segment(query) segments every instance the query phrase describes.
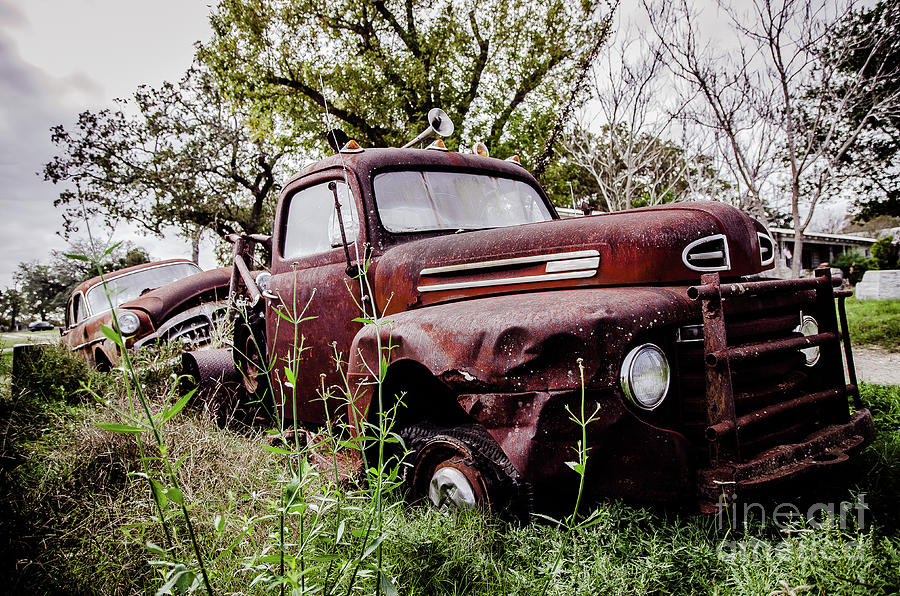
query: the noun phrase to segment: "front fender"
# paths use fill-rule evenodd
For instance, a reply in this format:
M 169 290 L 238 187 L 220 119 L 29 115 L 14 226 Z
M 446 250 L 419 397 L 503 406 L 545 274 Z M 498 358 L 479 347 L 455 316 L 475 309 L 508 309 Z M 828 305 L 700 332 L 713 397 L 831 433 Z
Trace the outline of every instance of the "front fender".
M 356 410 L 366 412 L 382 357 L 390 364 L 405 359 L 419 362 L 457 394 L 512 393 L 568 390 L 582 385 L 578 361 L 583 363 L 585 384 L 594 387 L 610 386 L 616 380 L 622 356 L 637 336 L 677 323 L 699 318 L 699 305 L 688 298 L 685 286 L 674 287 L 608 288 L 579 289 L 496 296 L 425 307 L 391 315 L 378 323 L 364 326 L 354 338 L 350 361 L 350 371 L 362 388 L 355 405 Z

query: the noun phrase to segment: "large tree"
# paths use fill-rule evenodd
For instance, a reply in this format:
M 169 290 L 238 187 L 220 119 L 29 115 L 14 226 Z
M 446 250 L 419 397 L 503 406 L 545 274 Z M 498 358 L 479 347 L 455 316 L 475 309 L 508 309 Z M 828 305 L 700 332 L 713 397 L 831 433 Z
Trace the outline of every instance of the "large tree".
M 709 157 L 702 154 L 693 154 L 675 142 L 664 140 L 651 134 L 628 130 L 627 125 L 621 122 L 616 126 L 605 126 L 598 134 L 578 127 L 568 133 L 565 142 L 568 160 L 584 169 L 594 180 L 599 193 L 591 205 L 603 211 L 614 211 L 683 200 L 717 198 L 725 189 L 725 182 L 719 179 Z
M 900 93 L 900 3 L 883 0 L 873 7 L 851 12 L 834 36 L 835 48 L 827 47 L 825 56 L 845 75 L 844 86 L 854 84 L 860 79 L 873 90 L 857 107 L 844 113 L 843 121 L 847 129 L 852 130 L 862 124 L 863 128 L 858 142 L 843 156 L 840 165 L 854 183 L 859 218 L 865 221 L 881 216 L 900 217 L 900 107 L 896 101 L 889 103 L 890 109 L 884 109 L 885 100 Z M 846 39 L 854 40 L 854 46 L 848 51 L 841 51 Z M 875 49 L 882 55 L 877 61 L 870 58 Z
M 237 98 L 252 98 L 260 111 L 285 114 L 299 129 L 311 133 L 338 126 L 366 146 L 400 145 L 423 127 L 428 110 L 441 106 L 456 124 L 461 147 L 477 140 L 485 141 L 496 156 L 515 152 L 533 160 L 540 154 L 557 120 L 557 113 L 583 98 L 572 96 L 580 76 L 609 32 L 610 5 L 590 0 L 539 0 L 513 3 L 506 0 L 380 0 L 221 0 L 212 18 L 214 39 L 200 48 L 199 57 L 222 79 Z
M 6 287 L 0 294 L 0 316 L 4 317 L 8 323 L 11 331 L 17 330 L 17 319 L 25 304 L 25 300 L 19 290 L 15 288 Z
M 616 32 L 614 41 L 592 68 L 590 82 L 592 100 L 574 125 L 569 128 L 563 140 L 567 159 L 585 169 L 595 181 L 599 193 L 595 203 L 601 210 L 610 211 L 692 198 L 716 198 L 722 189 L 722 181 L 717 177 L 700 139 L 682 135 L 685 99 L 671 92 L 670 76 L 658 41 L 646 39 L 632 23 Z
M 235 232 L 255 233 L 269 230 L 286 154 L 302 139 L 279 120 L 223 95 L 206 69 L 193 67 L 177 84 L 167 83 L 158 88 L 140 87 L 131 100 L 120 102 L 119 108 L 82 113 L 74 127 L 55 126 L 50 137 L 60 152 L 44 167 L 43 177 L 64 187 L 55 204 L 63 209 L 66 235 L 77 230 L 85 219 L 104 218 L 110 226 L 123 219 L 137 224 L 147 232 L 161 237 L 172 224 L 186 237 L 196 239 L 206 228 L 221 236 Z

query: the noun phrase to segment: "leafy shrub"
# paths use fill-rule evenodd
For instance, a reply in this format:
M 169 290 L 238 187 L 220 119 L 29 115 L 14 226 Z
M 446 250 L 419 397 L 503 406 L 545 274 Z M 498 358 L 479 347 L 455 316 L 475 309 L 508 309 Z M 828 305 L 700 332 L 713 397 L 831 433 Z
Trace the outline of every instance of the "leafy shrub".
M 886 236 L 875 242 L 871 249 L 872 259 L 874 269 L 894 269 L 898 267 L 898 246 L 893 245 L 893 236 Z
M 867 270 L 874 268 L 872 259 L 866 257 L 857 251 L 850 251 L 842 254 L 835 258 L 832 263 L 833 266 L 839 268 L 842 272 L 845 279 L 849 280 L 851 285 L 856 285 L 860 281 Z
M 66 346 L 60 343 L 43 345 L 34 349 L 21 352 L 13 363 L 14 391 L 20 393 L 28 392 L 38 399 L 50 400 L 61 399 L 70 403 L 80 400 L 82 383 L 87 381 L 91 373 L 86 363 L 73 354 Z

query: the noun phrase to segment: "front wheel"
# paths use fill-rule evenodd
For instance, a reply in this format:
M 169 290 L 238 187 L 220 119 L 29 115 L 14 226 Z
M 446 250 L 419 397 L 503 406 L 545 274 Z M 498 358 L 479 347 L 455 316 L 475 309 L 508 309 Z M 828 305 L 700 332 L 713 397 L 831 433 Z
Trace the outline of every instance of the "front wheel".
M 480 509 L 488 513 L 515 521 L 527 521 L 531 511 L 530 491 L 499 446 L 482 426 L 470 424 L 443 429 L 424 424 L 411 426 L 400 433 L 412 455 L 413 467 L 407 478 L 408 497 L 414 502 L 424 502 L 441 509 L 459 510 Z

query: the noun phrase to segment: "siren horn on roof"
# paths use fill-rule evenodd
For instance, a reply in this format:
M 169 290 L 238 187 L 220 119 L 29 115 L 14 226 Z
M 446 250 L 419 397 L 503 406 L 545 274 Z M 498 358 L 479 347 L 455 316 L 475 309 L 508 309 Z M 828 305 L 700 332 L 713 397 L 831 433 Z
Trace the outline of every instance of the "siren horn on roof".
M 447 114 L 439 108 L 432 108 L 428 113 L 428 117 L 429 127 L 415 138 L 401 147 L 408 148 L 434 136 L 446 137 L 453 133 L 454 129 L 454 124 Z

